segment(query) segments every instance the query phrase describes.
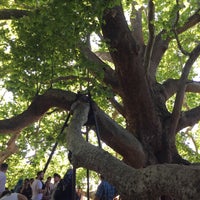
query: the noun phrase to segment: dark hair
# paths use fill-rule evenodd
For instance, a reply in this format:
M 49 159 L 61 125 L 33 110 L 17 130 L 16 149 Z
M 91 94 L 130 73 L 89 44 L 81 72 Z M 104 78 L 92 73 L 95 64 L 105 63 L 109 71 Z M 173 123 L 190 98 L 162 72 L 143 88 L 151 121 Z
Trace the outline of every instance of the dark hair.
M 3 170 L 7 170 L 8 168 L 8 164 L 7 163 L 3 163 L 0 165 L 0 169 Z
M 61 177 L 58 173 L 54 173 L 53 177 L 55 178 L 56 177 L 61 178 Z
M 38 171 L 37 174 L 37 176 L 39 176 L 43 173 L 45 172 L 43 171 Z

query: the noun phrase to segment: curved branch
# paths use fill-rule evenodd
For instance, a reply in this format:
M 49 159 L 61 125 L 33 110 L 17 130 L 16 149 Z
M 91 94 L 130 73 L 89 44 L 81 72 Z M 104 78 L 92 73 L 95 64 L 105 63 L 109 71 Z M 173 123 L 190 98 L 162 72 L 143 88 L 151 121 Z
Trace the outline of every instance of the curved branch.
M 174 32 L 175 38 L 177 42 L 178 47 L 180 50 L 184 55 L 188 55 L 189 57 L 189 53 L 185 50 L 183 48 L 179 40 L 178 35 L 176 29 L 177 23 L 178 25 L 179 17 L 180 17 L 179 14 L 180 9 L 179 0 L 176 0 L 176 6 L 174 7 L 177 7 L 176 15 L 175 20 L 172 27 L 172 31 Z
M 0 133 L 3 134 L 19 132 L 24 128 L 28 126 L 34 122 L 38 121 L 47 110 L 52 107 L 61 107 L 59 108 L 70 110 L 71 105 L 76 98 L 76 94 L 75 94 L 71 92 L 65 92 L 61 90 L 56 90 L 50 89 L 52 90 L 48 90 L 45 94 L 36 96 L 31 104 L 26 111 L 16 116 L 9 119 L 4 120 L 0 120 Z
M 132 168 L 112 156 L 107 152 L 85 141 L 81 135 L 81 129 L 87 120 L 89 109 L 89 105 L 80 101 L 73 113 L 72 119 L 68 127 L 63 131 L 66 133 L 67 145 L 68 149 L 72 152 L 72 162 L 75 167 L 83 167 L 97 172 L 102 174 L 108 181 L 116 187 L 118 191 L 121 196 L 126 195 L 126 200 L 139 199 L 149 199 L 149 197 L 158 197 L 162 195 L 167 195 L 175 198 L 176 199 L 188 200 L 189 199 L 198 199 L 200 192 L 198 189 L 199 185 L 197 184 L 200 180 L 199 168 L 190 166 L 191 167 L 180 165 L 158 165 L 147 167 L 148 168 L 136 169 Z M 184 183 L 188 183 L 189 181 L 189 185 Z
M 27 110 L 17 116 L 4 120 L 0 120 L 0 133 L 2 134 L 20 132 L 24 128 L 37 121 L 47 112 L 49 108 L 54 107 L 58 107 L 65 110 L 70 110 L 72 105 L 77 99 L 77 94 L 60 90 L 51 89 L 42 95 L 37 95 Z M 120 126 L 113 120 L 109 117 L 99 108 L 95 105 L 95 111 L 99 128 L 101 139 L 117 152 L 123 156 L 127 163 L 135 167 L 140 167 L 144 165 L 145 159 L 145 155 L 141 145 L 139 141 L 131 134 Z M 139 162 L 136 158 L 140 157 Z
M 0 20 L 6 20 L 17 19 L 21 18 L 25 16 L 28 16 L 31 12 L 26 10 L 12 9 L 1 9 L 0 12 Z

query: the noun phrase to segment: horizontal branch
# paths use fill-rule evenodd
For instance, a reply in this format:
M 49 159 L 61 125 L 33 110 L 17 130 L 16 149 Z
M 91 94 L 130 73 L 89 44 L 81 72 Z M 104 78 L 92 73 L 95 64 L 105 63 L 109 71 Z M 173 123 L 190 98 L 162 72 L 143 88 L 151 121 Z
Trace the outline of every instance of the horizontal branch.
M 167 100 L 171 97 L 177 92 L 179 83 L 180 80 L 178 79 L 169 79 L 163 83 L 163 85 L 165 89 L 165 99 Z M 186 87 L 185 91 L 187 92 L 200 93 L 200 83 L 199 81 L 195 81 L 189 80 L 186 82 Z
M 188 111 L 182 112 L 181 116 L 179 120 L 178 126 L 177 127 L 177 131 L 179 131 L 189 126 L 193 126 L 200 121 L 200 106 L 197 107 L 192 109 Z
M 45 94 L 36 96 L 33 101 L 27 109 L 22 113 L 9 119 L 0 120 L 0 134 L 4 134 L 13 133 L 19 132 L 26 127 L 37 121 L 47 112 L 49 108 L 56 107 L 61 109 L 70 111 L 73 103 L 77 100 L 77 96 L 75 93 L 67 91 L 53 89 L 49 89 Z M 135 167 L 139 167 L 143 166 L 145 161 L 145 157 L 143 149 L 139 141 L 131 134 L 120 126 L 105 113 L 99 108 L 94 104 L 94 109 L 95 111 L 100 134 L 102 140 L 117 152 L 125 158 L 126 162 Z M 138 157 L 140 158 L 138 162 Z
M 3 134 L 19 132 L 20 131 L 31 124 L 39 120 L 45 113 L 49 108 L 54 107 L 58 107 L 66 110 L 70 110 L 70 107 L 73 102 L 76 98 L 76 94 L 73 93 L 60 90 L 48 90 L 47 92 L 42 95 L 40 95 L 36 96 L 30 105 L 27 110 L 26 110 L 22 113 L 9 119 L 1 120 L 0 121 L 0 133 Z
M 0 12 L 0 20 L 9 20 L 23 18 L 21 17 L 28 16 L 30 13 L 30 11 L 25 10 L 13 9 L 1 9 Z

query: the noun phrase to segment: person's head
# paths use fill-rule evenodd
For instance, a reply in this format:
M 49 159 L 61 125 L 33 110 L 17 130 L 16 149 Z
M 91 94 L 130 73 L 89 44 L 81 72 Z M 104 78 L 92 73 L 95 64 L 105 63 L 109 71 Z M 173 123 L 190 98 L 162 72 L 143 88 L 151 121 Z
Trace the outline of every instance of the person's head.
M 44 176 L 44 172 L 43 171 L 39 171 L 38 173 L 37 171 L 37 179 L 42 180 L 43 180 Z
M 103 180 L 104 180 L 104 176 L 100 174 L 100 179 Z
M 56 183 L 60 181 L 61 177 L 59 174 L 55 173 L 54 172 L 53 178 L 54 176 L 54 183 Z
M 47 181 L 50 182 L 51 182 L 51 178 L 52 178 L 50 175 L 48 178 L 47 176 Z
M 27 177 L 24 181 L 24 184 L 29 184 L 30 182 L 30 181 Z
M 6 172 L 8 168 L 8 164 L 6 163 L 2 163 L 0 166 L 0 171 L 5 172 Z

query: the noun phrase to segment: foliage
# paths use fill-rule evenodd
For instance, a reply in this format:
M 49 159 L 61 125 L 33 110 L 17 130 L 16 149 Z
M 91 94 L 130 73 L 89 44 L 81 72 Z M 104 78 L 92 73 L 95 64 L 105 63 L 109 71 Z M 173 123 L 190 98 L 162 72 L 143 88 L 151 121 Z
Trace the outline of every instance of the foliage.
M 89 41 L 89 36 L 94 33 L 101 34 L 100 28 L 101 20 L 101 16 L 104 9 L 119 3 L 119 1 L 102 1 L 84 0 L 66 1 L 62 0 L 42 1 L 25 0 L 9 1 L 3 0 L 0 8 L 12 8 L 27 9 L 32 12 L 29 16 L 16 20 L 1 22 L 0 37 L 0 66 L 1 88 L 13 94 L 12 98 L 8 103 L 1 94 L 1 109 L 0 118 L 5 119 L 20 113 L 26 109 L 35 95 L 40 94 L 49 88 L 57 88 L 84 92 L 90 88 L 92 96 L 107 113 L 114 114 L 114 110 L 108 100 L 113 95 L 110 89 L 101 83 L 103 76 L 102 72 L 100 68 L 87 60 L 82 49 Z M 66 154 L 67 149 L 65 148 L 62 136 L 58 136 L 67 114 L 63 112 L 54 112 L 50 110 L 51 114 L 47 114 L 37 123 L 25 129 L 18 140 L 19 152 L 8 159 L 9 166 L 8 182 L 13 183 L 8 187 L 13 187 L 19 178 L 34 177 L 37 171 L 43 169 L 54 143 L 58 140 L 60 145 L 53 158 L 46 174 L 51 175 L 59 170 L 60 174 L 64 176 L 66 163 L 69 165 Z M 167 35 L 174 35 L 170 30 L 173 24 L 176 12 L 179 10 L 182 14 L 179 23 L 179 27 L 183 24 L 189 15 L 191 15 L 190 10 L 194 10 L 199 7 L 199 2 L 195 0 L 188 1 L 182 0 L 178 8 L 175 1 L 163 1 L 155 0 L 156 6 L 156 17 L 155 21 L 156 29 L 156 33 L 160 32 L 164 27 Z M 180 50 L 177 50 L 177 42 L 174 40 L 170 45 L 169 49 L 162 60 L 157 75 L 157 80 L 161 83 L 168 78 L 179 78 L 187 57 L 181 54 Z M 194 152 L 187 143 L 188 135 L 182 134 L 177 137 L 178 141 L 177 144 L 182 155 L 192 161 L 199 161 L 199 157 L 198 152 Z M 190 41 L 188 35 L 196 41 L 200 41 L 199 26 L 197 26 L 180 35 L 179 39 L 183 44 L 185 50 L 189 51 L 196 45 Z M 137 1 L 138 5 L 143 7 L 143 30 L 145 39 L 147 42 L 147 20 L 146 13 L 147 1 Z M 188 101 L 185 105 L 185 110 L 197 106 L 197 95 L 189 94 L 184 98 Z M 79 169 L 77 178 L 80 185 L 85 181 L 85 169 Z M 4 151 L 9 136 L 4 136 L 0 135 L 0 149 Z M 106 50 L 104 41 L 99 41 L 98 47 L 100 52 Z M 114 119 L 124 126 L 124 120 L 122 116 L 118 115 Z M 130 9 L 130 5 L 132 1 L 123 1 L 124 9 Z M 169 102 L 168 108 L 171 112 L 174 101 L 173 96 Z M 193 69 L 189 77 L 194 76 L 197 72 Z M 34 152 L 34 155 L 27 157 L 30 152 Z M 96 174 L 91 174 L 92 177 L 96 178 Z M 94 72 L 99 75 L 94 77 Z M 200 141 L 196 133 L 197 141 Z M 173 15 L 170 15 L 174 9 Z

